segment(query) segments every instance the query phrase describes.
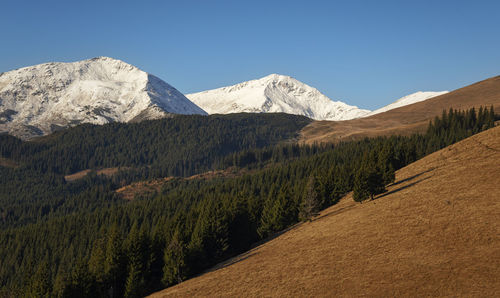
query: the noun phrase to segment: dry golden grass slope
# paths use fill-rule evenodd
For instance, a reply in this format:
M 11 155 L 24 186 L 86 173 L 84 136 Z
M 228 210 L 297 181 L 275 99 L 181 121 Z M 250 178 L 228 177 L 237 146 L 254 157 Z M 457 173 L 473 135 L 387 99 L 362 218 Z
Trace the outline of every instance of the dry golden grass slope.
M 163 178 L 159 178 L 146 181 L 141 181 L 132 183 L 124 186 L 120 188 L 115 191 L 120 197 L 126 200 L 132 200 L 138 195 L 151 194 L 155 192 L 160 192 L 165 183 L 172 180 L 176 178 L 176 177 L 167 177 Z M 207 180 L 219 178 L 230 178 L 240 176 L 248 172 L 246 169 L 237 170 L 233 168 L 230 168 L 225 170 L 210 171 L 184 178 L 177 177 L 179 179 L 191 180 L 198 179 L 203 180 Z
M 298 142 L 310 143 L 319 142 L 336 142 L 340 140 L 349 140 L 367 136 L 375 136 L 397 134 L 409 134 L 423 131 L 427 128 L 428 122 L 436 116 L 441 115 L 442 111 L 451 108 L 462 110 L 482 106 L 489 106 L 493 105 L 497 113 L 500 111 L 500 75 L 456 90 L 446 94 L 421 102 L 395 109 L 366 118 L 357 119 L 346 121 L 315 121 L 303 128 Z
M 398 171 L 396 177 L 396 183 L 388 188 L 389 192 L 372 201 L 361 204 L 354 203 L 349 195 L 338 204 L 326 210 L 311 223 L 300 224 L 276 238 L 253 249 L 202 275 L 157 293 L 152 297 L 178 296 L 189 297 L 212 296 L 252 297 L 273 296 L 287 297 L 306 296 L 312 297 L 363 296 L 393 297 L 406 296 L 422 297 L 431 296 L 499 297 L 500 289 L 500 127 L 496 127 L 426 157 Z
M 111 168 L 106 168 L 94 170 L 90 169 L 86 169 L 69 175 L 67 175 L 64 177 L 66 181 L 70 182 L 78 180 L 83 178 L 88 174 L 95 171 L 96 175 L 103 175 L 109 177 L 110 177 L 116 174 L 120 169 L 121 168 L 115 167 Z M 122 167 L 123 170 L 130 169 L 127 167 Z
M 19 166 L 15 161 L 5 158 L 4 158 L 0 156 L 0 166 L 12 168 L 15 168 Z

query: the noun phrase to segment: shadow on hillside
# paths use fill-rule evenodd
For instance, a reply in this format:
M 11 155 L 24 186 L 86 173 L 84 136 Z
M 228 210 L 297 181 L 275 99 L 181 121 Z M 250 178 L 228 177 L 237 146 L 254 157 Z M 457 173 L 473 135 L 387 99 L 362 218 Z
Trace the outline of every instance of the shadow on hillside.
M 400 191 L 413 186 L 423 181 L 431 178 L 433 176 L 429 176 L 429 177 L 424 178 L 409 184 L 391 191 L 384 193 L 379 196 L 374 198 L 374 200 L 377 200 L 384 197 L 394 193 L 396 193 Z
M 347 206 L 333 211 L 320 216 L 313 219 L 312 221 L 316 221 L 330 216 L 339 214 L 349 210 L 355 207 L 357 205 L 353 203 L 353 204 Z
M 493 148 L 485 144 L 478 140 L 476 139 L 478 138 L 472 138 L 471 140 L 475 141 L 475 142 L 481 146 L 482 146 L 489 150 L 497 152 L 500 152 L 500 150 L 499 150 L 495 148 Z
M 399 181 L 393 183 L 388 186 L 393 186 L 398 185 L 405 182 L 412 180 L 424 174 L 432 171 L 436 169 L 435 167 L 422 172 L 415 175 Z

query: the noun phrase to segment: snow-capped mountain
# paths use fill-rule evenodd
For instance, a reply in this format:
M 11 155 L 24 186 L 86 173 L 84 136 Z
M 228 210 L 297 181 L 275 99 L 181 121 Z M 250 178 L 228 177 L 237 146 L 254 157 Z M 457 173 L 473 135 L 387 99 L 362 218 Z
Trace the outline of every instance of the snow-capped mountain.
M 192 101 L 210 114 L 223 114 L 244 112 L 255 113 L 265 113 L 282 112 L 292 114 L 303 115 L 316 120 L 346 120 L 361 117 L 369 112 L 339 101 L 333 101 L 316 89 L 305 84 L 291 77 L 277 74 L 272 74 L 260 79 L 249 81 L 226 87 L 185 95 Z
M 115 121 L 126 122 L 160 118 L 172 114 L 207 114 L 176 89 L 160 79 L 122 61 L 106 57 L 101 57 L 72 63 L 47 63 L 15 70 L 0 74 L 0 133 L 6 132 L 24 138 L 47 134 L 59 129 L 83 123 L 103 124 Z
M 419 102 L 448 93 L 450 91 L 428 92 L 424 92 L 420 91 L 403 97 L 388 105 L 373 111 L 363 116 L 364 117 L 372 116 L 373 115 L 388 111 L 393 109 L 412 104 Z

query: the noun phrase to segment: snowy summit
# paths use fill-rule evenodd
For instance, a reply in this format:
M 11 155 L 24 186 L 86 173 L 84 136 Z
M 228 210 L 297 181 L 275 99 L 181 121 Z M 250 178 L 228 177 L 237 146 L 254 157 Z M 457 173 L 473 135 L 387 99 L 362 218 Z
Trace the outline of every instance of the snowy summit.
M 18 69 L 0 74 L 0 133 L 6 132 L 24 138 L 47 134 L 59 129 L 83 123 L 103 124 L 116 121 L 127 122 L 160 118 L 172 114 L 207 114 L 176 89 L 160 79 L 122 61 L 106 57 L 101 57 L 72 63 L 47 63 Z
M 420 91 L 403 97 L 388 105 L 376 110 L 369 113 L 364 116 L 366 117 L 371 116 L 377 114 L 388 111 L 393 109 L 412 104 L 419 102 L 448 93 L 450 91 L 442 91 L 436 92 L 428 91 L 424 92 Z
M 301 82 L 291 77 L 277 74 L 272 74 L 260 79 L 248 81 L 231 86 L 185 95 L 192 101 L 210 114 L 223 114 L 244 112 L 253 113 L 269 113 L 280 112 L 292 114 L 303 115 L 316 120 L 347 120 L 362 117 L 370 111 L 358 108 L 339 101 L 333 101 L 316 89 Z

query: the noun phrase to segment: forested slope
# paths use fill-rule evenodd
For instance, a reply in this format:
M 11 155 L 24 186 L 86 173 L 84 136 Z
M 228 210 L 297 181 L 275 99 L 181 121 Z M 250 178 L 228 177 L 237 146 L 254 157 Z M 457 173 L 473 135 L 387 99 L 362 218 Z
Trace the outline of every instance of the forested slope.
M 305 117 L 285 114 L 233 114 L 209 116 L 191 115 L 129 124 L 121 123 L 113 123 L 100 126 L 85 124 L 28 142 L 6 135 L 0 135 L 0 155 L 5 158 L 9 158 L 30 169 L 59 174 L 68 174 L 91 168 L 127 166 L 136 167 L 145 165 L 156 170 L 162 175 L 186 176 L 210 169 L 224 156 L 235 151 L 272 145 L 296 137 L 299 130 L 312 120 Z
M 296 136 L 298 131 L 311 121 L 306 117 L 284 114 L 235 114 L 218 116 L 180 116 L 172 118 L 130 124 L 114 123 L 101 126 L 93 125 L 82 125 L 28 142 L 23 141 L 8 135 L 0 135 L 0 157 L 7 161 L 4 165 L 17 165 L 14 167 L 0 166 L 0 227 L 30 223 L 52 215 L 65 214 L 73 211 L 92 210 L 120 202 L 113 197 L 112 190 L 135 181 L 168 176 L 187 176 L 219 168 L 227 155 L 241 150 L 265 147 L 288 141 Z M 70 183 L 64 180 L 64 175 L 87 169 L 99 169 L 105 167 L 121 167 L 111 180 L 91 173 L 81 180 Z
M 429 155 L 397 171 L 395 182 L 387 187 L 388 192 L 362 204 L 356 204 L 350 194 L 344 198 L 336 205 L 325 210 L 313 221 L 298 225 L 274 239 L 213 268 L 204 274 L 155 294 L 151 297 L 190 297 L 194 296 L 211 297 L 323 296 L 330 297 L 347 296 L 392 297 L 417 296 L 446 297 L 495 297 L 500 290 L 500 239 L 498 235 L 500 228 L 499 178 L 500 174 L 500 127 L 496 127 Z
M 11 148 L 9 157 L 22 164 L 17 168 L 2 168 L 3 196 L 2 212 L 3 228 L 0 234 L 0 282 L 5 293 L 11 296 L 29 295 L 36 296 L 51 295 L 69 297 L 82 296 L 117 296 L 138 297 L 193 276 L 222 260 L 248 249 L 251 244 L 310 216 L 318 210 L 334 204 L 346 193 L 352 190 L 367 165 L 373 166 L 374 173 L 382 175 L 389 181 L 396 170 L 450 144 L 493 126 L 494 115 L 492 110 L 480 108 L 481 113 L 475 110 L 446 112 L 431 123 L 426 134 L 413 136 L 369 139 L 332 146 L 299 146 L 291 144 L 271 148 L 269 143 L 221 157 L 221 165 L 253 169 L 248 174 L 238 177 L 206 180 L 174 178 L 167 181 L 158 192 L 138 197 L 134 201 L 124 202 L 113 193 L 123 179 L 141 178 L 126 171 L 110 178 L 89 175 L 75 183 L 66 183 L 62 175 L 66 171 L 61 167 L 55 166 L 41 176 L 40 168 L 31 166 L 27 161 L 46 158 L 58 160 L 59 156 L 45 155 L 39 152 L 57 153 L 64 144 L 57 141 L 58 136 L 26 145 L 26 151 L 19 151 L 13 141 L 3 148 Z M 8 192 L 21 189 L 14 184 L 29 178 L 35 183 L 24 182 L 27 202 L 13 200 Z M 293 135 L 294 127 L 289 123 L 285 123 L 290 129 L 280 126 L 286 137 Z M 264 122 L 267 129 L 279 130 Z M 30 150 L 34 150 L 30 156 L 22 155 Z M 114 124 L 103 128 L 112 131 Z M 240 140 L 244 139 L 250 133 L 240 135 Z M 141 150 L 148 150 L 149 146 L 142 146 Z M 76 160 L 87 160 L 75 155 Z M 75 138 L 74 143 L 84 146 Z

